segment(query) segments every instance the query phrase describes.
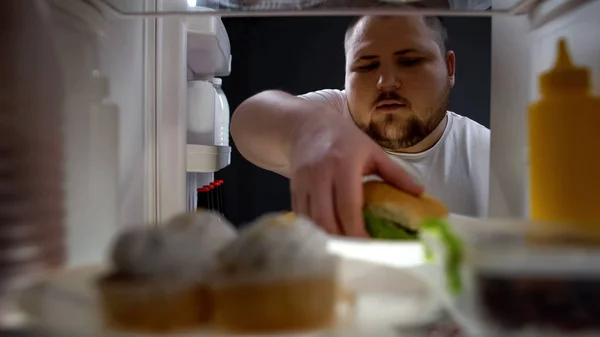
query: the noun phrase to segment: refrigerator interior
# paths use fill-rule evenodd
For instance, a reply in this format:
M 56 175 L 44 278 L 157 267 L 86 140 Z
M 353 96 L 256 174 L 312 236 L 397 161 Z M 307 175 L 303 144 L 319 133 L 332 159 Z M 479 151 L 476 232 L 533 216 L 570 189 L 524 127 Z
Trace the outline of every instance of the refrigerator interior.
M 372 2 L 314 1 L 301 2 L 306 8 L 298 7 L 298 2 L 263 2 L 261 6 L 249 7 L 235 1 L 121 0 L 30 0 L 40 10 L 49 12 L 57 58 L 61 74 L 65 169 L 65 191 L 67 266 L 82 266 L 102 262 L 113 235 L 125 226 L 139 224 L 155 225 L 177 214 L 195 209 L 195 188 L 214 181 L 214 173 L 229 164 L 231 149 L 228 145 L 206 144 L 189 144 L 188 139 L 190 106 L 188 82 L 226 76 L 235 69 L 235 59 L 230 55 L 229 42 L 219 16 L 312 15 L 349 15 L 366 13 L 379 14 L 388 13 L 389 9 L 374 7 Z M 524 217 L 528 216 L 526 141 L 526 110 L 529 103 L 538 97 L 537 76 L 553 64 L 557 39 L 566 37 L 575 62 L 590 67 L 593 73 L 594 93 L 600 94 L 600 45 L 595 34 L 600 28 L 600 1 L 548 0 L 544 1 L 492 0 L 492 11 L 463 9 L 456 0 L 454 10 L 435 5 L 412 13 L 492 16 L 490 211 L 490 217 Z M 210 60 L 209 65 L 190 63 L 190 54 Z M 111 118 L 98 118 L 97 107 L 110 111 Z
M 74 87 L 95 70 L 108 79 L 110 98 L 119 109 L 117 132 L 92 132 L 93 127 L 77 107 L 66 107 L 67 191 L 66 199 L 69 261 L 75 265 L 100 261 L 111 238 L 119 228 L 128 224 L 162 222 L 177 213 L 195 208 L 195 189 L 212 181 L 214 172 L 228 164 L 230 147 L 220 149 L 209 144 L 207 156 L 204 149 L 191 149 L 186 140 L 188 121 L 188 80 L 198 74 L 190 73 L 188 42 L 190 28 L 208 18 L 213 12 L 199 5 L 211 7 L 224 16 L 283 15 L 287 7 L 279 11 L 264 9 L 244 11 L 216 2 L 193 2 L 168 0 L 108 1 L 49 1 L 55 15 L 56 37 L 60 58 L 66 75 L 67 101 L 78 94 Z M 598 24 L 593 18 L 600 10 L 598 1 L 579 1 L 577 6 L 563 6 L 569 1 L 545 1 L 532 12 L 531 1 L 509 1 L 493 0 L 492 12 L 456 10 L 434 7 L 424 14 L 477 15 L 492 16 L 492 44 L 490 216 L 527 216 L 526 124 L 525 115 L 527 104 L 535 98 L 537 75 L 549 66 L 553 58 L 555 41 L 562 36 L 567 36 L 576 61 L 594 67 L 599 56 L 597 44 L 589 43 Z M 100 134 L 94 141 L 101 145 L 102 139 L 111 142 L 114 154 L 107 153 L 110 163 L 87 150 L 91 140 L 90 134 Z M 226 66 L 215 66 L 203 76 L 227 75 L 235 66 L 227 47 L 224 53 Z M 359 4 L 345 11 L 332 4 L 335 13 L 350 14 L 379 11 Z M 330 10 L 326 8 L 292 13 L 296 15 L 324 15 Z M 190 169 L 190 162 L 202 163 L 215 162 L 212 168 Z M 194 153 L 200 153 L 199 157 L 189 157 Z

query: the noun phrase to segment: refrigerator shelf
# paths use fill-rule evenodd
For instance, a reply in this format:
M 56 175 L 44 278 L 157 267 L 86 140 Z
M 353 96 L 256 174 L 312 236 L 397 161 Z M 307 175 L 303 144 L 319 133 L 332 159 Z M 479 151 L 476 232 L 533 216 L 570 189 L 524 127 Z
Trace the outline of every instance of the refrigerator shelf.
M 506 0 L 500 8 L 492 8 L 492 0 L 320 0 L 162 0 L 159 6 L 144 6 L 148 0 L 85 0 L 101 8 L 119 16 L 163 17 L 168 16 L 202 16 L 217 15 L 225 17 L 233 16 L 312 16 L 382 14 L 390 15 L 391 8 L 399 14 L 415 14 L 461 16 L 525 15 L 531 13 L 535 8 L 547 3 L 557 4 L 568 3 L 582 3 L 588 0 Z
M 163 0 L 159 2 L 159 6 L 149 6 L 147 0 L 83 0 L 94 6 L 106 16 L 121 17 L 194 17 L 201 16 L 240 17 L 303 16 L 342 16 L 365 15 L 423 15 L 491 17 L 502 16 L 528 16 L 532 29 L 537 28 L 593 0 L 507 0 L 502 3 L 502 8 L 492 8 L 492 0 L 330 0 Z
M 324 330 L 301 333 L 271 335 L 281 337 L 343 337 L 376 336 L 380 337 L 427 336 L 432 329 L 437 329 L 438 322 L 444 318 L 444 311 L 438 298 L 429 288 L 418 271 L 410 269 L 399 268 L 353 259 L 342 258 L 340 281 L 349 299 L 340 301 L 338 307 L 338 321 L 333 327 Z M 191 337 L 235 337 L 240 335 L 226 333 L 210 327 L 177 334 L 142 334 L 107 330 L 103 323 L 98 294 L 95 289 L 95 279 L 107 270 L 105 265 L 90 265 L 65 270 L 58 272 L 24 292 L 20 299 L 21 308 L 30 320 L 31 326 L 61 336 L 75 336 L 88 335 L 112 337 L 182 336 Z
M 212 145 L 214 146 L 202 145 L 188 144 L 186 149 L 187 153 L 187 172 L 204 173 L 211 173 L 216 172 L 230 164 L 231 154 L 231 147 L 227 146 L 222 146 Z

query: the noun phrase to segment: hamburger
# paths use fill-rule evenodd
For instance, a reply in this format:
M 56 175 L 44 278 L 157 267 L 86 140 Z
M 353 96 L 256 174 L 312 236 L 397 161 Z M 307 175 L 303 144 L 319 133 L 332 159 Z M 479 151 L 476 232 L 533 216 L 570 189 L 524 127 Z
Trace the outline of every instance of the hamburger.
M 425 220 L 429 222 L 444 219 L 448 216 L 448 212 L 445 206 L 439 201 L 431 196 L 424 194 L 420 196 L 414 196 L 400 190 L 382 181 L 368 181 L 363 184 L 363 194 L 364 198 L 363 215 L 367 232 L 373 238 L 395 240 L 418 240 L 421 227 Z
M 420 231 L 426 231 L 439 238 L 445 247 L 444 261 L 447 285 L 450 292 L 456 294 L 461 290 L 462 286 L 459 269 L 462 258 L 462 245 L 460 241 L 454 234 L 447 221 L 448 210 L 440 201 L 429 195 L 414 196 L 400 190 L 382 181 L 368 181 L 363 184 L 364 201 L 363 212 L 366 229 L 371 238 L 393 240 L 420 240 Z M 426 259 L 433 259 L 432 252 L 424 245 Z

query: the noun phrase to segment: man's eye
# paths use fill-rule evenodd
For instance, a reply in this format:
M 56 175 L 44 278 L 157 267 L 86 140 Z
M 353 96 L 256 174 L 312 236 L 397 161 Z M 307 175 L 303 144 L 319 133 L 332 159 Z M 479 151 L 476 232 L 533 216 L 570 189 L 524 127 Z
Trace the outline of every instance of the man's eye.
M 367 65 L 363 65 L 356 68 L 360 71 L 370 71 L 376 69 L 378 66 L 378 64 L 369 64 Z
M 417 59 L 404 59 L 399 61 L 400 65 L 402 66 L 409 67 L 414 66 L 418 64 L 423 60 L 419 58 L 415 58 Z

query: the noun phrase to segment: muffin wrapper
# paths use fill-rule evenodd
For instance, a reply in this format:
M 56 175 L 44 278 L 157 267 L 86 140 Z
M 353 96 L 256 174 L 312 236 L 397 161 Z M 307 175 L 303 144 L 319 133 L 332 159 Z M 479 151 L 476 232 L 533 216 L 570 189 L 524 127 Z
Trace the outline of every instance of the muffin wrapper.
M 150 280 L 112 280 L 105 278 L 98 281 L 98 288 L 100 295 L 100 301 L 107 327 L 114 329 L 147 332 L 157 332 L 161 333 L 183 331 L 196 328 L 209 321 L 212 310 L 212 302 L 206 286 L 199 284 L 184 283 Z

